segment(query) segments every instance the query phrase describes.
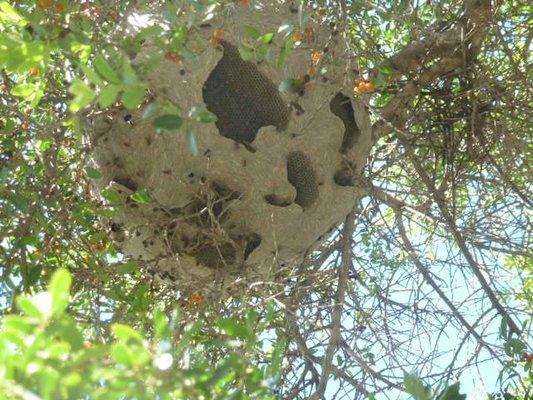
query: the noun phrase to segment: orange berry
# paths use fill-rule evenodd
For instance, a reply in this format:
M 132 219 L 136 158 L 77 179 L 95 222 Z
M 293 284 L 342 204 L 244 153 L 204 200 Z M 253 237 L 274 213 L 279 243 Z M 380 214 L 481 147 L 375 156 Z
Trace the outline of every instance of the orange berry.
M 45 9 L 51 7 L 53 3 L 53 0 L 38 0 L 38 4 L 41 8 Z
M 248 6 L 249 4 L 249 0 L 242 0 L 240 1 L 243 6 Z
M 313 62 L 318 63 L 320 60 L 321 56 L 320 52 L 316 51 L 315 51 L 311 53 L 311 58 Z
M 101 243 L 95 243 L 90 246 L 90 250 L 93 252 L 97 252 L 96 251 L 105 249 L 105 244 Z
M 65 5 L 61 3 L 59 3 L 55 5 L 55 10 L 57 13 L 61 13 L 65 11 Z
M 366 93 L 370 93 L 374 92 L 375 88 L 375 85 L 371 82 L 369 82 L 365 84 L 365 87 Z
M 298 32 L 293 35 L 293 40 L 298 43 L 298 42 L 302 42 L 303 38 L 303 37 L 302 33 Z
M 174 63 L 177 64 L 181 63 L 181 58 L 175 53 L 170 51 L 165 53 L 165 59 Z
M 215 31 L 212 38 L 210 42 L 211 47 L 216 47 L 220 41 L 223 35 L 223 31 L 221 30 L 215 30 Z
M 36 67 L 32 67 L 29 72 L 31 76 L 37 76 L 39 73 L 39 69 Z
M 205 298 L 202 294 L 198 292 L 194 292 L 191 296 L 191 300 L 193 304 L 201 304 L 205 299 Z
M 29 130 L 30 126 L 28 122 L 27 121 L 23 121 L 21 124 L 21 129 L 25 131 Z
M 359 81 L 357 85 L 354 90 L 355 93 L 360 94 L 366 93 L 370 93 L 374 92 L 375 88 L 374 84 L 370 82 Z

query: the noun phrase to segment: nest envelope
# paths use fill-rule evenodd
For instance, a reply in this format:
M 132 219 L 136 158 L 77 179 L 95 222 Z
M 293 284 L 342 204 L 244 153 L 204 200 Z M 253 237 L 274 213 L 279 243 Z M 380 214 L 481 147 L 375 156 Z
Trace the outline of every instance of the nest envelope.
M 206 46 L 193 58 L 184 58 L 180 65 L 164 59 L 148 76 L 150 98 L 138 110 L 112 109 L 94 113 L 89 121 L 92 161 L 104 177 L 95 182 L 97 192 L 112 189 L 120 198 L 117 213 L 108 223 L 118 248 L 126 255 L 146 262 L 150 271 L 185 291 L 196 290 L 211 291 L 215 286 L 229 291 L 236 281 L 247 283 L 273 280 L 281 266 L 294 265 L 346 216 L 356 200 L 357 191 L 352 177 L 360 171 L 368 152 L 361 140 L 352 101 L 344 92 L 345 51 L 329 25 L 311 18 L 307 24 L 314 34 L 291 51 L 283 67 L 269 60 L 276 60 L 287 39 L 280 34 L 274 35 L 267 58 L 259 62 L 243 60 L 239 48 L 246 26 L 253 26 L 262 32 L 278 32 L 281 25 L 299 18 L 286 2 L 269 2 L 258 8 L 236 6 L 231 13 L 201 29 L 199 34 L 208 42 L 216 29 L 224 30 L 224 38 L 215 46 Z M 147 108 L 155 101 L 167 101 L 179 107 L 185 115 L 192 107 L 204 108 L 218 117 L 215 123 L 189 121 L 177 131 L 156 131 L 151 118 L 145 118 Z M 279 91 L 280 82 L 300 77 L 302 85 L 294 90 Z M 133 201 L 131 195 L 141 189 L 149 193 L 150 200 L 146 205 Z M 199 152 L 193 155 L 187 138 L 186 130 L 194 130 Z M 311 54 L 318 51 L 323 55 L 320 61 L 313 60 Z M 318 72 L 313 76 L 307 74 L 311 67 Z

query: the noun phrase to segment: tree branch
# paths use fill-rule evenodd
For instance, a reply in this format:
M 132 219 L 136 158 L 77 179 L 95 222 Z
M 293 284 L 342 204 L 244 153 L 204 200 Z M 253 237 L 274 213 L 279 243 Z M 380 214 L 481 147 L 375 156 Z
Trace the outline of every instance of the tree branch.
M 342 250 L 341 263 L 338 274 L 338 281 L 334 307 L 331 318 L 332 324 L 330 338 L 322 365 L 322 371 L 319 383 L 316 390 L 310 398 L 310 400 L 317 400 L 323 397 L 331 372 L 333 357 L 342 341 L 341 332 L 341 320 L 350 268 L 352 265 L 352 241 L 357 210 L 357 206 L 355 206 L 346 218 L 343 230 L 343 245 Z

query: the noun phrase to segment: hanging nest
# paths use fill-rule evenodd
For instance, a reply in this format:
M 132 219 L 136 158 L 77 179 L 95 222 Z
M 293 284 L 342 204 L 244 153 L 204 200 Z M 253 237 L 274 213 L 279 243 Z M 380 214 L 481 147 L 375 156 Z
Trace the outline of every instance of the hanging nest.
M 296 264 L 346 216 L 357 197 L 352 178 L 362 167 L 368 154 L 368 144 L 359 147 L 360 132 L 355 122 L 352 101 L 343 92 L 346 64 L 346 50 L 335 27 L 312 15 L 301 25 L 302 14 L 285 2 L 269 2 L 256 7 L 231 7 L 221 19 L 197 26 L 186 45 L 192 51 L 178 63 L 163 58 L 160 48 L 145 45 L 134 61 L 141 68 L 159 57 L 160 63 L 148 73 L 149 93 L 145 102 L 135 111 L 118 107 L 92 113 L 88 121 L 93 163 L 104 176 L 96 182 L 96 193 L 113 191 L 117 195 L 113 205 L 119 210 L 108 223 L 118 248 L 127 256 L 144 261 L 148 271 L 185 292 L 228 293 L 237 287 L 275 280 L 280 268 Z M 151 110 L 163 101 L 175 105 L 186 115 L 203 109 L 217 116 L 216 121 L 207 123 L 189 118 L 178 131 L 163 131 L 155 129 Z M 250 33 L 250 25 L 262 34 L 275 33 L 260 49 L 261 57 L 250 60 L 243 45 Z M 149 194 L 148 202 L 134 201 L 139 190 Z

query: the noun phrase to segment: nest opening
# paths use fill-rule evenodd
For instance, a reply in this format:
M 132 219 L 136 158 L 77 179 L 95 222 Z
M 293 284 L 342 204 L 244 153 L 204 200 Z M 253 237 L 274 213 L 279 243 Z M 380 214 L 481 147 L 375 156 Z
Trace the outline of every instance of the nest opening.
M 256 248 L 260 245 L 262 240 L 260 235 L 256 234 L 257 233 L 252 233 L 249 238 L 244 251 L 244 260 L 246 261 Z
M 340 153 L 345 153 L 354 147 L 360 134 L 360 131 L 355 121 L 354 110 L 349 98 L 339 91 L 333 98 L 330 103 L 330 109 L 333 114 L 342 120 L 345 129 L 341 146 Z
M 287 127 L 290 115 L 289 108 L 283 100 L 276 85 L 263 73 L 259 70 L 256 64 L 243 60 L 240 56 L 238 48 L 223 39 L 220 43 L 224 52 L 222 57 L 205 82 L 202 92 L 204 102 L 208 110 L 217 116 L 216 125 L 221 135 L 242 143 L 251 143 L 255 140 L 258 130 L 265 126 L 274 126 L 279 130 L 283 130 Z
M 336 184 L 340 186 L 345 187 L 354 186 L 354 176 L 353 172 L 350 168 L 346 167 L 342 167 L 341 169 L 336 172 L 333 179 L 335 183 Z
M 269 204 L 273 206 L 280 207 L 286 207 L 291 205 L 292 201 L 281 196 L 274 194 L 269 194 L 264 196 L 265 201 Z

